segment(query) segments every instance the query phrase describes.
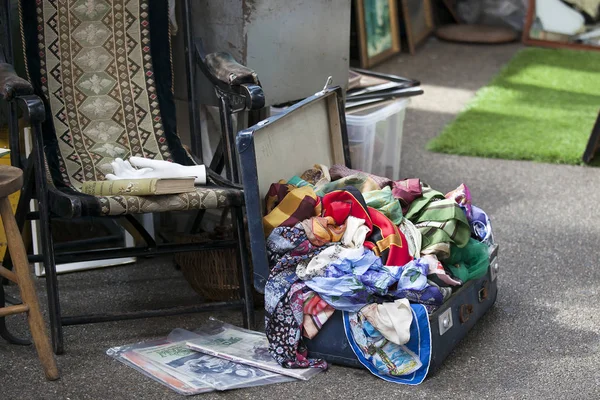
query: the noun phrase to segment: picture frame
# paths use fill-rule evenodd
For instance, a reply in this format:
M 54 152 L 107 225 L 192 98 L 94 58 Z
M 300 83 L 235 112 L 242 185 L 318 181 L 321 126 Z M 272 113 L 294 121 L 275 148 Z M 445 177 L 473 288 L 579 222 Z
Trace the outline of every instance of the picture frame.
M 431 0 L 401 0 L 403 21 L 404 23 L 409 51 L 411 55 L 415 54 L 417 46 L 432 33 L 435 27 L 434 24 L 432 12 Z
M 359 48 L 360 64 L 361 68 L 369 68 L 400 52 L 401 48 L 398 20 L 397 0 L 355 0 L 356 18 L 356 25 L 359 41 Z
M 564 48 L 586 50 L 592 50 L 599 51 L 600 47 L 586 44 L 568 42 L 557 40 L 542 39 L 530 36 L 537 15 L 536 10 L 536 0 L 529 0 L 529 2 L 524 27 L 522 34 L 522 43 L 531 46 L 535 46 L 557 48 Z

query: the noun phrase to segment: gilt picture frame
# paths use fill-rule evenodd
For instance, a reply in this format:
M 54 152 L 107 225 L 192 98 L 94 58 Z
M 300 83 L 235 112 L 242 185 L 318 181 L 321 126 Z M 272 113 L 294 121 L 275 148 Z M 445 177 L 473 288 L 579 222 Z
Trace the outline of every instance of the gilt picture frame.
M 564 48 L 584 50 L 600 51 L 600 46 L 586 44 L 567 41 L 564 35 L 556 34 L 549 32 L 544 32 L 540 30 L 536 20 L 537 16 L 537 4 L 536 0 L 529 0 L 529 3 L 522 35 L 522 43 L 529 46 L 535 46 L 555 48 Z
M 361 68 L 368 68 L 373 66 L 400 52 L 401 48 L 398 21 L 398 17 L 397 0 L 355 0 L 357 30 L 359 41 L 359 46 L 360 64 Z

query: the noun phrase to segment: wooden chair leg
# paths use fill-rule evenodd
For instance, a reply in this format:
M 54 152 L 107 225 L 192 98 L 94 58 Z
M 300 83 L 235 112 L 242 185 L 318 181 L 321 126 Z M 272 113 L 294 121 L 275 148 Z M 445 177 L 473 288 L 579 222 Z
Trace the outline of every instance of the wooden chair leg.
M 30 308 L 27 313 L 28 321 L 33 341 L 46 376 L 50 380 L 55 380 L 59 378 L 58 370 L 46 331 L 44 321 L 39 307 L 39 303 L 29 269 L 29 265 L 25 248 L 22 239 L 21 234 L 17 226 L 8 197 L 2 197 L 0 200 L 0 213 L 6 234 L 8 245 L 8 250 L 11 254 L 11 258 L 13 262 L 14 273 L 16 274 L 23 304 Z

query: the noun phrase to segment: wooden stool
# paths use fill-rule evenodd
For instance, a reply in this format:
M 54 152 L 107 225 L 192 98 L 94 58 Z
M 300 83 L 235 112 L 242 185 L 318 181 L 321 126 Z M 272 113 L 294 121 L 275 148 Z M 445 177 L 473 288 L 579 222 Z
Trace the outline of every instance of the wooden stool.
M 0 265 L 0 275 L 17 284 L 21 293 L 22 304 L 8 306 L 0 308 L 0 317 L 26 312 L 32 338 L 47 379 L 54 380 L 59 379 L 59 374 L 46 331 L 34 285 L 30 273 L 26 250 L 8 198 L 9 195 L 20 190 L 23 182 L 21 169 L 9 166 L 0 166 L 0 216 L 4 225 L 8 246 L 13 264 L 14 272 Z

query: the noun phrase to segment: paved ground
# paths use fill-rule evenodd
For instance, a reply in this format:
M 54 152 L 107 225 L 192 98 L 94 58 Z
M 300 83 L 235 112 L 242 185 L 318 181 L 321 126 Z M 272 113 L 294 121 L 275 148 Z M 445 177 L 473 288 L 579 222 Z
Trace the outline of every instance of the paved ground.
M 492 216 L 496 241 L 501 245 L 501 270 L 498 299 L 495 306 L 449 357 L 439 372 L 417 387 L 394 385 L 377 379 L 364 370 L 334 367 L 310 381 L 203 395 L 207 399 L 279 399 L 283 398 L 344 399 L 422 399 L 450 398 L 467 399 L 571 399 L 600 399 L 600 314 L 597 301 L 600 270 L 597 266 L 600 232 L 598 199 L 593 193 L 600 193 L 600 169 L 441 155 L 425 152 L 424 145 L 450 121 L 477 89 L 484 85 L 521 46 L 515 44 L 497 47 L 454 45 L 431 40 L 413 57 L 404 54 L 380 66 L 379 70 L 421 79 L 426 94 L 414 100 L 407 114 L 402 152 L 402 176 L 416 177 L 445 192 L 465 181 L 471 189 L 475 202 Z M 176 399 L 178 395 L 104 355 L 108 347 L 165 335 L 175 327 L 192 328 L 201 324 L 209 314 L 92 325 L 66 328 L 67 352 L 58 358 L 62 379 L 53 383 L 45 382 L 32 349 L 0 343 L 0 399 Z M 65 311 L 71 313 L 88 307 L 94 311 L 129 309 L 148 302 L 160 306 L 196 301 L 196 297 L 168 260 L 147 260 L 132 268 L 119 268 L 60 277 Z M 21 317 L 11 317 L 10 324 L 16 332 L 24 332 Z M 237 315 L 227 313 L 215 315 L 234 323 L 238 322 Z

